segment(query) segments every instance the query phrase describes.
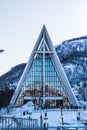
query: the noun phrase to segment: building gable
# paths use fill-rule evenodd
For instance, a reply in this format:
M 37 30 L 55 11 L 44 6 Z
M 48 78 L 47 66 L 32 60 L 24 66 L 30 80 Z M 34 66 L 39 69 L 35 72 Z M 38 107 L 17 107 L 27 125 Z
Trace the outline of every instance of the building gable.
M 9 106 L 17 105 L 21 105 L 23 104 L 25 100 L 38 100 L 39 104 L 43 105 L 44 106 L 48 100 L 58 100 L 62 98 L 60 97 L 67 97 L 69 101 L 70 104 L 74 106 L 79 106 L 78 102 L 72 90 L 69 82 L 63 69 L 58 56 L 54 48 L 51 40 L 45 26 L 43 26 L 43 27 L 35 45 L 30 57 L 19 82 L 12 98 Z

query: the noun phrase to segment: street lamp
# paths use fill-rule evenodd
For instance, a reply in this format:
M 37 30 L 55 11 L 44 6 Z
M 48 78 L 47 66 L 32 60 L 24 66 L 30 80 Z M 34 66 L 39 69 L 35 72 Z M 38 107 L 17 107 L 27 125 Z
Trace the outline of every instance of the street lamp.
M 0 48 L 0 53 L 4 51 L 5 50 L 1 50 Z

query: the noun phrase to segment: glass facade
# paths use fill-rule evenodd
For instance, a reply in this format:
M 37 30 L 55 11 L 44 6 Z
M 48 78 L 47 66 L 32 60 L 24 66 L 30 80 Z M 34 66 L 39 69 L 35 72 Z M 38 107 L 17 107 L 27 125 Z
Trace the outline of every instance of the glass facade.
M 20 94 L 18 99 L 17 100 L 16 105 L 21 105 L 31 100 L 36 104 L 41 107 L 43 106 L 48 107 L 54 107 L 60 105 L 62 101 L 63 103 L 63 98 L 67 96 L 66 95 L 64 91 L 63 92 L 63 87 L 61 81 L 61 80 L 58 75 L 56 71 L 55 65 L 53 63 L 51 57 L 52 54 L 53 56 L 53 53 L 49 53 L 48 47 L 47 47 L 46 43 L 43 43 L 42 41 L 41 45 L 35 54 L 29 73 L 27 75 L 22 87 L 22 90 Z

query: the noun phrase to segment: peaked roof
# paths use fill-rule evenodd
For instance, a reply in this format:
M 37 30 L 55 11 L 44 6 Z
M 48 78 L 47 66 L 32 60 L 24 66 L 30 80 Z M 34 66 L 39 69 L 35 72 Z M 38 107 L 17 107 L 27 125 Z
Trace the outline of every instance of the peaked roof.
M 44 25 L 40 33 L 35 45 L 33 50 L 29 59 L 22 75 L 20 79 L 16 89 L 10 102 L 9 106 L 13 106 L 15 103 L 21 91 L 23 82 L 24 82 L 26 77 L 30 70 L 33 60 L 36 50 L 37 52 L 39 47 L 41 49 L 40 47 L 41 41 L 44 37 L 45 40 L 47 45 L 46 44 L 46 49 L 49 49 L 49 53 L 53 53 L 53 55 L 51 55 L 52 60 L 55 66 L 57 73 L 59 76 L 63 85 L 64 90 L 66 93 L 68 97 L 68 99 L 71 105 L 72 104 L 74 106 L 79 106 L 78 100 L 76 98 L 72 90 L 69 82 L 63 69 L 58 56 L 53 46 L 52 42 L 46 29 L 45 25 Z

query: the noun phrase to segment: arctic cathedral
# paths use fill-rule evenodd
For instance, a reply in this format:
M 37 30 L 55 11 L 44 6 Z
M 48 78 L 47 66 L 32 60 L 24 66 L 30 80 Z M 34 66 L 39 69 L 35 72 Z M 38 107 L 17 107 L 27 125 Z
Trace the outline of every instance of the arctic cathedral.
M 64 71 L 60 62 L 59 58 L 56 53 L 55 49 L 53 45 L 49 35 L 45 26 L 44 25 L 40 33 L 33 50 L 28 61 L 23 73 L 20 79 L 16 89 L 10 102 L 9 106 L 20 106 L 24 104 L 29 101 L 31 101 L 35 104 L 42 108 L 47 107 L 53 107 L 68 106 L 72 105 L 73 106 L 79 106 L 78 100 L 77 99 L 74 94 L 74 93 L 71 88 L 70 84 Z

